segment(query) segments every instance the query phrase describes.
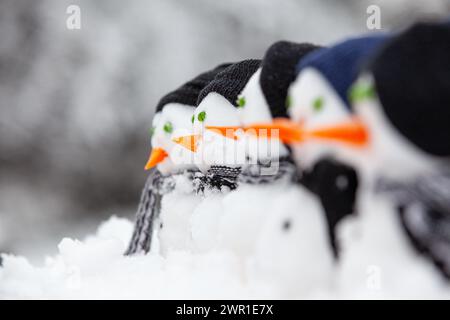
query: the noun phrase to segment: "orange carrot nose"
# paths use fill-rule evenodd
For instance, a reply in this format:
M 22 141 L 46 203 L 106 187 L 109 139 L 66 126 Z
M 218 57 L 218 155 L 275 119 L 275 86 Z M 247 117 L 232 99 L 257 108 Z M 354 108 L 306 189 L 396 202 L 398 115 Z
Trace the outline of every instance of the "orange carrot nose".
M 369 139 L 369 135 L 368 131 L 366 127 L 359 119 L 354 118 L 347 122 L 333 126 L 326 127 L 312 130 L 306 133 L 308 137 L 325 140 L 332 140 L 346 143 L 355 146 L 359 147 L 363 147 L 368 144 Z
M 258 123 L 245 127 L 246 133 L 252 133 L 260 137 L 265 137 L 269 138 L 274 137 L 278 137 L 283 143 L 290 144 L 302 142 L 304 139 L 304 132 L 302 128 L 301 124 L 292 121 L 286 118 L 276 118 L 270 123 Z
M 253 124 L 245 129 L 247 130 L 252 129 L 259 137 L 266 132 L 268 137 L 273 136 L 276 131 L 272 131 L 278 128 L 278 134 L 279 138 L 283 143 L 290 144 L 295 144 L 314 139 L 338 141 L 347 143 L 356 146 L 364 146 L 368 141 L 368 133 L 366 128 L 362 122 L 355 118 L 345 123 L 314 129 L 306 129 L 300 124 L 285 118 L 276 118 L 270 123 Z
M 148 170 L 164 160 L 168 155 L 166 151 L 164 149 L 160 148 L 153 148 L 150 155 L 148 160 L 145 166 L 145 170 Z
M 189 150 L 193 152 L 196 152 L 197 150 L 197 145 L 199 138 L 200 140 L 201 135 L 186 135 L 188 136 L 183 136 L 175 138 L 172 139 L 173 142 L 178 144 Z
M 224 136 L 225 137 L 230 138 L 236 140 L 240 137 L 236 136 L 236 131 L 237 131 L 244 128 L 242 128 L 238 126 L 206 126 L 206 129 L 213 131 Z

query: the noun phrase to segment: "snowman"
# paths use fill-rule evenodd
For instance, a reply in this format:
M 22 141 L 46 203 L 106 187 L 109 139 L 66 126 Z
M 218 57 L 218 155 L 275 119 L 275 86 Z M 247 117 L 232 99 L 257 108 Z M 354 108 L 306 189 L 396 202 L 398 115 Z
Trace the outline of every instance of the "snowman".
M 153 232 L 157 225 L 160 230 L 160 243 L 163 251 L 168 247 L 176 246 L 185 240 L 184 232 L 177 236 L 171 236 L 178 233 L 176 229 L 183 229 L 183 222 L 186 218 L 183 213 L 188 212 L 194 204 L 190 200 L 194 199 L 192 186 L 197 169 L 194 164 L 194 155 L 188 150 L 171 141 L 177 136 L 185 134 L 191 127 L 191 118 L 199 92 L 213 79 L 215 75 L 228 65 L 221 65 L 210 71 L 203 73 L 162 98 L 158 103 L 151 130 L 152 138 L 152 151 L 145 166 L 145 170 L 151 170 L 143 190 L 137 212 L 134 231 L 127 250 L 125 254 L 129 255 L 141 252 L 148 252 L 151 248 Z M 187 206 L 181 210 L 177 208 L 172 208 L 170 200 L 174 195 L 169 196 L 169 199 L 163 199 L 175 189 L 178 181 L 177 193 L 182 193 Z M 168 230 L 176 230 L 173 232 L 164 230 L 164 219 Z M 174 214 L 180 215 L 180 219 L 173 218 Z M 166 208 L 161 216 L 160 212 L 162 208 Z
M 429 263 L 423 266 L 425 260 L 432 262 L 446 279 L 450 279 L 450 161 L 450 130 L 449 121 L 450 117 L 449 98 L 450 83 L 447 78 L 450 67 L 450 60 L 448 54 L 450 47 L 450 26 L 446 24 L 419 23 L 413 26 L 388 43 L 363 71 L 351 91 L 355 112 L 359 118 L 354 121 L 365 127 L 368 132 L 368 140 L 360 156 L 354 158 L 364 175 L 368 187 L 370 200 L 361 203 L 361 212 L 367 213 L 366 224 L 369 219 L 382 221 L 376 212 L 370 211 L 371 203 L 384 201 L 391 214 L 386 220 L 391 222 L 393 231 L 390 237 L 386 235 L 385 240 L 404 244 L 402 253 L 410 258 L 401 259 L 401 255 L 391 251 L 388 257 L 399 266 L 412 269 L 421 267 L 420 277 L 415 277 L 418 281 L 422 279 L 429 287 L 435 280 L 430 274 Z
M 197 107 L 190 120 L 192 124 L 192 132 L 188 135 L 173 139 L 178 145 L 194 153 L 194 163 L 203 174 L 195 180 L 203 196 L 201 201 L 193 211 L 190 220 L 190 227 L 185 230 L 189 234 L 192 242 L 191 251 L 205 252 L 218 246 L 219 236 L 218 228 L 226 207 L 224 201 L 230 191 L 237 188 L 238 177 L 241 173 L 241 168 L 245 163 L 245 159 L 241 141 L 232 137 L 227 137 L 214 130 L 209 130 L 208 127 L 221 125 L 228 126 L 234 126 L 238 124 L 237 106 L 237 96 L 259 65 L 260 60 L 245 60 L 231 65 L 219 73 L 215 77 L 198 95 Z
M 234 130 L 238 131 L 242 128 L 251 129 L 255 131 L 245 135 L 249 145 L 255 145 L 260 146 L 259 153 L 249 152 L 248 156 L 259 161 L 267 161 L 267 153 L 271 162 L 278 164 L 278 171 L 282 173 L 292 168 L 292 160 L 288 149 L 282 142 L 290 142 L 289 137 L 281 136 L 276 138 L 257 134 L 261 132 L 268 132 L 272 129 L 280 128 L 280 132 L 284 134 L 283 127 L 287 122 L 288 112 L 286 101 L 293 105 L 292 99 L 287 99 L 289 87 L 296 78 L 296 65 L 319 52 L 326 50 L 310 44 L 299 44 L 285 41 L 281 41 L 273 44 L 266 52 L 260 68 L 250 79 L 238 98 L 240 125 Z M 311 169 L 302 167 L 300 163 L 302 159 L 296 159 L 301 171 L 300 183 L 305 186 L 320 199 L 326 216 L 329 232 L 329 237 L 334 253 L 338 253 L 334 232 L 335 226 L 342 217 L 353 212 L 357 182 L 356 172 L 350 167 L 335 160 L 328 156 L 315 162 Z M 269 148 L 265 146 L 270 146 L 279 152 L 266 152 Z M 233 127 L 221 129 L 233 130 Z M 250 148 L 250 151 L 257 150 L 256 148 Z M 304 158 L 308 155 L 300 155 Z M 294 149 L 298 146 L 294 145 Z
M 270 164 L 266 166 L 260 162 L 251 163 L 245 133 L 240 128 L 242 117 L 240 113 L 242 106 L 239 95 L 260 66 L 260 60 L 245 60 L 231 66 L 219 74 L 199 95 L 199 102 L 192 120 L 194 125 L 192 137 L 198 140 L 194 144 L 185 142 L 190 136 L 176 141 L 196 152 L 198 165 L 214 185 L 225 186 L 226 190 L 235 188 L 239 185 L 239 194 L 227 193 L 213 195 L 203 201 L 195 211 L 192 220 L 192 236 L 198 247 L 203 251 L 216 247 L 231 250 L 239 256 L 244 258 L 254 251 L 254 245 L 257 233 L 267 211 L 261 211 L 257 205 L 253 211 L 247 207 L 252 204 L 242 202 L 241 197 L 254 198 L 256 202 L 261 197 L 267 197 L 267 190 L 271 188 L 276 180 L 284 180 L 291 181 L 295 175 L 295 168 L 291 162 L 280 170 L 272 174 L 261 174 L 264 169 L 270 170 Z M 260 184 L 269 184 L 268 188 L 263 188 Z M 232 129 L 231 135 L 226 134 L 228 129 Z M 233 182 L 232 187 L 229 187 L 229 182 Z M 227 130 L 221 131 L 222 127 Z
M 371 34 L 371 35 L 354 38 L 338 43 L 327 48 L 323 48 L 310 54 L 300 61 L 297 66 L 298 75 L 289 89 L 289 115 L 294 122 L 300 123 L 305 130 L 320 129 L 330 124 L 348 121 L 353 115 L 347 95 L 347 91 L 356 78 L 361 64 L 377 51 L 387 38 L 387 34 Z M 297 163 L 302 167 L 309 168 L 321 158 L 330 156 L 331 151 L 335 144 L 323 139 L 313 139 L 293 146 L 293 152 Z
M 450 69 L 449 51 L 450 29 L 448 25 L 419 23 L 387 41 L 376 55 L 372 57 L 349 92 L 355 114 L 352 118 L 341 123 L 331 123 L 319 131 L 307 131 L 297 124 L 297 130 L 312 143 L 316 138 L 328 139 L 336 155 L 354 164 L 361 174 L 361 196 L 358 202 L 360 217 L 344 224 L 339 233 L 343 240 L 342 279 L 344 284 L 356 283 L 364 293 L 372 292 L 366 281 L 369 266 L 380 271 L 378 289 L 389 295 L 415 297 L 442 289 L 442 277 L 449 279 L 450 243 L 450 202 L 449 185 L 450 127 L 448 123 L 450 116 L 447 73 Z M 416 285 L 419 290 L 404 291 L 404 286 Z M 440 272 L 433 272 L 432 263 Z

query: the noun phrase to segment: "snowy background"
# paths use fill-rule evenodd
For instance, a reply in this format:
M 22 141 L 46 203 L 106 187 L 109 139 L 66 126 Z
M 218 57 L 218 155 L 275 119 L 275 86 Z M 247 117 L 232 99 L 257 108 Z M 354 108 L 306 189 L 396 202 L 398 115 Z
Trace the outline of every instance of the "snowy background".
M 447 17 L 450 12 L 450 1 L 374 0 L 314 0 L 267 1 L 151 0 L 132 0 L 125 2 L 118 0 L 81 1 L 51 0 L 0 0 L 0 251 L 25 256 L 34 263 L 44 264 L 44 256 L 58 254 L 58 242 L 65 236 L 82 239 L 96 230 L 100 222 L 113 215 L 132 219 L 146 174 L 142 169 L 149 149 L 148 130 L 155 104 L 161 96 L 195 75 L 222 62 L 261 57 L 267 47 L 276 40 L 309 41 L 324 45 L 361 32 L 366 32 L 366 7 L 371 4 L 380 5 L 382 28 L 389 29 L 402 27 L 421 17 Z M 74 3 L 81 7 L 81 30 L 67 30 L 66 25 L 66 7 Z M 126 240 L 130 226 L 122 220 L 121 237 Z M 64 257 L 64 248 L 83 245 L 65 241 L 59 248 Z M 11 262 L 21 265 L 18 270 L 28 267 L 20 260 Z

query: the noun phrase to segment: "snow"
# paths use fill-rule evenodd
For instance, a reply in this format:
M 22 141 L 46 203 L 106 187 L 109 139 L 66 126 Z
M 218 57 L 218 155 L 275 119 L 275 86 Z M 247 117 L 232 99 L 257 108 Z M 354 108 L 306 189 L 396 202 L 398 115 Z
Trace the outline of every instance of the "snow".
M 185 190 L 183 184 L 167 201 L 171 206 L 163 206 L 162 217 L 181 208 L 188 213 L 184 220 L 184 237 L 190 241 L 183 247 L 171 248 L 163 234 L 150 254 L 125 257 L 123 253 L 131 235 L 133 223 L 127 219 L 114 217 L 101 224 L 96 233 L 81 241 L 67 238 L 59 242 L 57 254 L 46 258 L 43 265 L 32 264 L 23 256 L 3 255 L 3 265 L 0 269 L 0 299 L 32 298 L 47 299 L 187 299 L 338 298 L 450 298 L 450 289 L 428 261 L 416 255 L 408 244 L 387 204 L 379 199 L 363 199 L 364 216 L 344 221 L 337 232 L 344 251 L 339 264 L 334 261 L 328 244 L 324 218 L 317 200 L 303 189 L 281 183 L 269 186 L 245 186 L 232 192 L 218 192 L 183 200 L 181 196 Z M 167 220 L 162 230 L 169 229 Z M 167 247 L 161 251 L 164 241 Z

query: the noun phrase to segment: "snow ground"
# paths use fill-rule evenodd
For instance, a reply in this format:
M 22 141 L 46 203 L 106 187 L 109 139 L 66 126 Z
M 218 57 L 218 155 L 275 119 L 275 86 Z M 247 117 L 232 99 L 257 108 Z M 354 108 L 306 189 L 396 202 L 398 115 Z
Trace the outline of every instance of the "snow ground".
M 128 219 L 113 217 L 100 225 L 96 233 L 81 241 L 65 238 L 58 244 L 58 254 L 46 257 L 44 265 L 31 264 L 24 256 L 3 255 L 3 266 L 0 270 L 0 299 L 51 299 L 197 299 L 322 298 L 326 299 L 367 298 L 431 298 L 450 299 L 450 290 L 431 264 L 414 253 L 408 246 L 384 202 L 370 200 L 366 202 L 378 204 L 369 206 L 364 216 L 344 222 L 339 230 L 343 251 L 340 265 L 333 262 L 327 243 L 322 219 L 316 200 L 299 188 L 281 183 L 274 186 L 246 186 L 229 193 L 218 193 L 190 200 L 181 197 L 183 190 L 177 190 L 170 200 L 171 205 L 160 215 L 166 217 L 192 200 L 194 207 L 190 220 L 192 238 L 185 248 L 178 246 L 178 250 L 155 250 L 152 254 L 129 257 L 122 256 L 134 226 Z M 285 232 L 287 220 L 291 226 Z

